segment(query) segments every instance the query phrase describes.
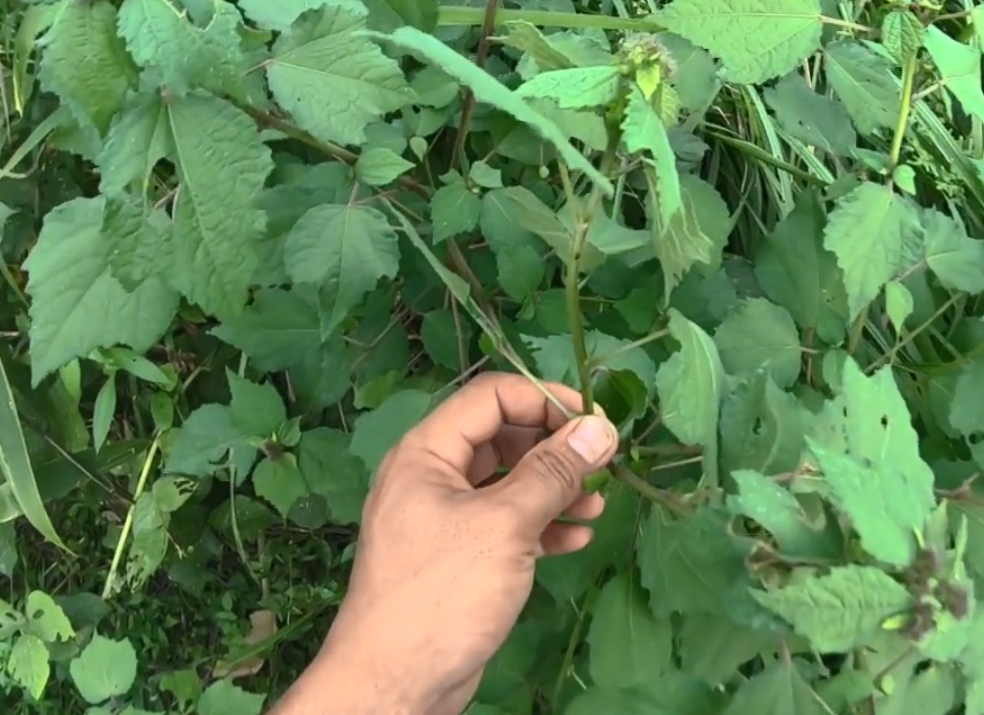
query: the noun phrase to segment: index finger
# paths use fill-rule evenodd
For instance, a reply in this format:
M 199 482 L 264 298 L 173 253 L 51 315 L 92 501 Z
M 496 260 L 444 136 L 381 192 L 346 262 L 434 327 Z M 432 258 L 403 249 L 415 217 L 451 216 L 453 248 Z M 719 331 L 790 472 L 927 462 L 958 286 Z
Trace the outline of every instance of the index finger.
M 425 449 L 439 457 L 461 473 L 466 474 L 477 448 L 488 442 L 506 425 L 557 430 L 567 422 L 568 418 L 541 390 L 526 377 L 514 374 L 490 372 L 476 377 L 444 402 L 405 436 L 404 442 Z M 541 383 L 543 387 L 571 412 L 580 413 L 583 407 L 581 395 L 577 391 L 558 383 Z

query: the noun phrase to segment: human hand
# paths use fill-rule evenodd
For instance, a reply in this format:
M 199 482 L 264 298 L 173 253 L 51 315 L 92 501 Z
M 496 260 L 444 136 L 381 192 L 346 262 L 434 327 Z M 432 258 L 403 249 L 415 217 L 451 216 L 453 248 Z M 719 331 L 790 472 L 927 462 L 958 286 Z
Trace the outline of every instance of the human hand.
M 517 375 L 489 373 L 476 378 L 447 400 L 399 442 L 383 460 L 367 501 L 349 591 L 322 650 L 322 679 L 340 683 L 347 679 L 362 683 L 363 694 L 351 693 L 364 709 L 330 709 L 323 712 L 460 713 L 474 694 L 485 665 L 508 636 L 532 590 L 536 557 L 573 552 L 587 545 L 593 533 L 587 525 L 557 522 L 560 515 L 582 520 L 597 518 L 605 507 L 602 496 L 582 493 L 583 477 L 604 466 L 614 455 L 618 441 L 614 426 L 602 416 L 585 416 L 570 421 L 527 379 Z M 550 382 L 545 387 L 574 413 L 583 407 L 578 392 Z M 500 466 L 512 471 L 499 481 L 490 479 Z

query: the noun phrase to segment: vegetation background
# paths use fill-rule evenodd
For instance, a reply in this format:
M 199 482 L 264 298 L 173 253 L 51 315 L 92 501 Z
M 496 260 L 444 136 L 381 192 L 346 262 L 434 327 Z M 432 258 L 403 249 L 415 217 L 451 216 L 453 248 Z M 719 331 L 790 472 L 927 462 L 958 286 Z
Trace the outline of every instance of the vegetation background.
M 3 713 L 256 715 L 285 689 L 314 653 L 344 592 L 363 500 L 376 464 L 398 437 L 472 374 L 494 368 L 573 384 L 619 423 L 624 445 L 611 469 L 589 480 L 609 497 L 591 548 L 539 563 L 535 593 L 515 632 L 489 667 L 469 715 L 909 715 L 984 715 L 984 497 L 976 478 L 984 463 L 984 96 L 981 79 L 984 7 L 970 0 L 522 0 L 0 0 L 0 700 Z

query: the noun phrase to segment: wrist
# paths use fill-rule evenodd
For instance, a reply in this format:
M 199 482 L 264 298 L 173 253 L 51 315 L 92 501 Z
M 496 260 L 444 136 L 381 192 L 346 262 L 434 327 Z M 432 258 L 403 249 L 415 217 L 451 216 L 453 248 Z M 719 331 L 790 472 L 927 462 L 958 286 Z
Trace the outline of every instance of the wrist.
M 355 649 L 345 652 L 334 651 L 329 645 L 320 653 L 285 696 L 271 715 L 378 715 L 383 712 L 389 715 L 431 715 L 437 711 L 440 699 L 427 692 L 417 683 L 399 673 L 393 665 L 377 658 L 373 654 Z

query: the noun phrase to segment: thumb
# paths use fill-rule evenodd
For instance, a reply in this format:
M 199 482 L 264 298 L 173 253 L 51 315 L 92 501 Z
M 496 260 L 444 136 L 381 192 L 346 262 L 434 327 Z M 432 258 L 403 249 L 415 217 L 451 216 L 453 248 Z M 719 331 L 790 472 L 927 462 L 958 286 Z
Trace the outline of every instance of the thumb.
M 546 527 L 574 502 L 581 493 L 584 478 L 609 462 L 617 449 L 618 439 L 616 428 L 604 417 L 593 415 L 573 420 L 528 452 L 508 475 L 496 485 L 497 490 L 512 507 L 520 511 L 520 517 L 534 529 L 537 538 Z

